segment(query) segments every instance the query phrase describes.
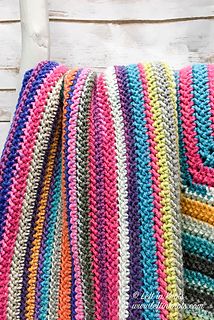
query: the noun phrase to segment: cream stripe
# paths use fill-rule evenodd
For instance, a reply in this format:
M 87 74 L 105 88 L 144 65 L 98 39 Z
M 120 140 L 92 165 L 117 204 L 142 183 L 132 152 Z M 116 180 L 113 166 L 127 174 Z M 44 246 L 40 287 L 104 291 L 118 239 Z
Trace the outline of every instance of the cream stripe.
M 196 193 L 198 192 L 193 192 L 187 188 L 185 187 L 181 188 L 184 190 L 182 190 L 185 195 L 186 196 L 192 199 L 197 200 L 202 202 L 213 206 L 214 204 L 214 188 L 212 187 L 208 187 L 204 185 L 203 186 L 205 189 L 206 194 L 202 196 L 202 195 Z
M 119 206 L 119 319 L 124 320 L 128 318 L 129 284 L 129 260 L 130 256 L 129 249 L 128 222 L 128 183 L 127 179 L 126 156 L 126 152 L 125 135 L 123 119 L 116 76 L 113 67 L 106 69 L 104 74 L 107 86 L 107 92 L 111 106 L 111 112 L 113 118 L 116 142 L 117 177 L 118 202 Z
M 200 236 L 208 240 L 209 241 L 214 243 L 214 226 L 200 220 L 194 218 L 185 214 L 183 214 L 182 217 L 182 230 L 197 236 Z

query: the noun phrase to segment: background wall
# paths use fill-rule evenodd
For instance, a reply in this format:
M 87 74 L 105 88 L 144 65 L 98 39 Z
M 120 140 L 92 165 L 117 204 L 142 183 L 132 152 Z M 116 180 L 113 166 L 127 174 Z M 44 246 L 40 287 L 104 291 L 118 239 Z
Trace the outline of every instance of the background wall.
M 78 0 L 49 0 L 49 7 L 51 48 L 51 59 L 64 63 L 70 66 L 90 66 L 98 71 L 109 65 L 134 63 L 142 61 L 163 60 L 167 62 L 174 68 L 179 68 L 189 63 L 202 62 L 214 62 L 214 0 Z M 19 5 L 19 0 L 0 0 L 0 152 L 3 146 L 8 131 L 11 114 L 11 107 L 16 103 L 17 95 L 15 91 L 21 51 L 21 39 Z

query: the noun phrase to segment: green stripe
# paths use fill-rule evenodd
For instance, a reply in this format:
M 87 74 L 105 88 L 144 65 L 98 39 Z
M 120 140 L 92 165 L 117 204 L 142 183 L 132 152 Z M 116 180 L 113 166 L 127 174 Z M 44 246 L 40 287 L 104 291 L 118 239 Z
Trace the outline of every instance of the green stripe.
M 92 260 L 90 244 L 90 228 L 89 205 L 89 145 L 88 141 L 89 131 L 89 110 L 95 74 L 90 72 L 87 77 L 80 99 L 77 122 L 76 159 L 77 173 L 76 171 L 77 183 L 76 191 L 77 193 L 77 203 L 78 225 L 78 250 L 80 262 L 83 293 L 84 310 L 85 314 L 85 319 L 94 319 L 94 309 L 92 273 Z

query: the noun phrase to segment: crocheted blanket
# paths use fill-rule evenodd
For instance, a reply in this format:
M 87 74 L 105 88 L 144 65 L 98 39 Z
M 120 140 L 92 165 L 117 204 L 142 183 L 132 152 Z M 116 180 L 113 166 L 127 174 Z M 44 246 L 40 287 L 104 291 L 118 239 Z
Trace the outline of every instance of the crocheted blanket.
M 70 319 L 123 320 L 214 319 L 214 65 L 193 65 L 175 72 L 163 63 L 112 67 L 98 75 L 88 69 L 70 69 L 54 62 L 39 62 L 39 65 L 25 74 L 15 114 L 0 162 L 0 320 L 37 319 L 65 320 Z

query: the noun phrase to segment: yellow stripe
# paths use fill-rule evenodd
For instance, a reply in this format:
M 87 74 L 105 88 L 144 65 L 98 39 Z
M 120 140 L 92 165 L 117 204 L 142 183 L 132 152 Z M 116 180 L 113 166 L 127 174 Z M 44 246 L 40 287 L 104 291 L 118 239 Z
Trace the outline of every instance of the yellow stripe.
M 188 198 L 183 195 L 181 197 L 181 209 L 182 213 L 188 215 L 192 217 L 208 223 L 214 226 L 214 207 L 202 202 Z
M 177 306 L 178 302 L 177 291 L 176 270 L 173 252 L 174 248 L 172 227 L 171 212 L 170 189 L 168 171 L 166 150 L 165 147 L 165 137 L 163 124 L 161 118 L 161 108 L 158 96 L 157 89 L 156 79 L 153 73 L 152 68 L 152 64 L 145 64 L 145 71 L 148 82 L 148 90 L 152 111 L 156 137 L 155 138 L 157 145 L 156 149 L 157 153 L 158 162 L 160 178 L 160 186 L 161 190 L 160 195 L 162 199 L 161 201 L 162 207 L 161 209 L 163 226 L 162 228 L 164 232 L 163 237 L 165 241 L 163 245 L 164 249 L 165 260 L 164 262 L 165 266 L 167 286 L 167 290 L 170 294 L 167 299 L 171 306 Z M 179 313 L 177 308 L 169 309 L 169 319 L 179 319 Z

